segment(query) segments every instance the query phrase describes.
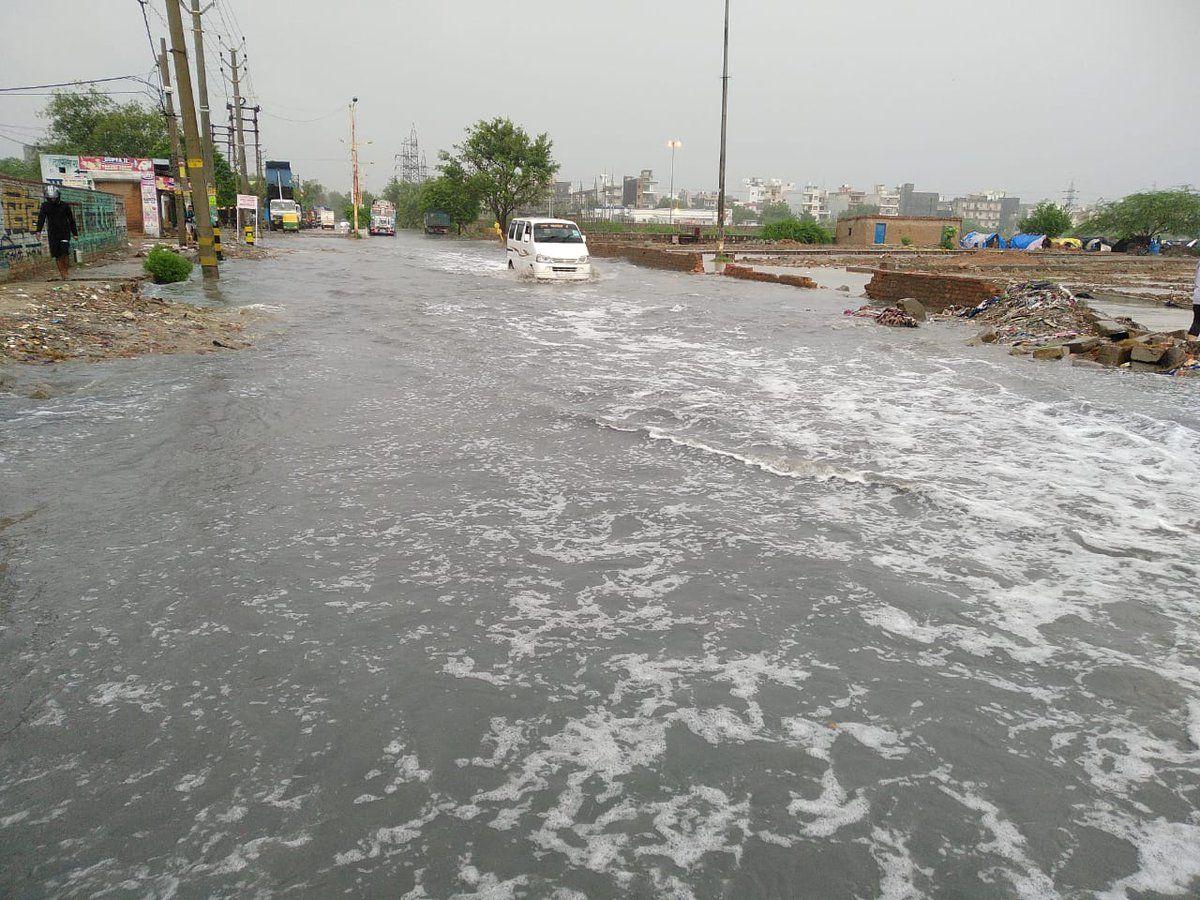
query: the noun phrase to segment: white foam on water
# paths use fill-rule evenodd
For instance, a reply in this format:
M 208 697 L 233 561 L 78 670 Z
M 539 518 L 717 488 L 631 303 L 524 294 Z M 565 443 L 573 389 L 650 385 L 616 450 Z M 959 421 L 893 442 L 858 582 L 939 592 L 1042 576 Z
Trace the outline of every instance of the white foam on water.
M 1118 829 L 1109 828 L 1137 847 L 1139 869 L 1135 872 L 1117 881 L 1105 891 L 1096 895 L 1101 900 L 1129 900 L 1131 891 L 1137 891 L 1139 896 L 1150 892 L 1171 896 L 1197 896 L 1194 892 L 1200 884 L 1200 824 L 1173 822 L 1160 818 L 1140 823 L 1129 823 Z

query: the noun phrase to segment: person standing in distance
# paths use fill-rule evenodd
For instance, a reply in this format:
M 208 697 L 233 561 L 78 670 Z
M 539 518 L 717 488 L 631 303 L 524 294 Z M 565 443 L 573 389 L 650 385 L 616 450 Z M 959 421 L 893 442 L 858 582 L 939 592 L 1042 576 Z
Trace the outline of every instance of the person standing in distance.
M 1198 264 L 1195 282 L 1195 286 L 1192 299 L 1193 303 L 1193 322 L 1191 327 L 1188 332 L 1189 337 L 1194 340 L 1200 338 L 1200 264 Z
M 45 200 L 40 207 L 35 231 L 40 233 L 45 226 L 51 256 L 55 259 L 61 280 L 66 280 L 68 276 L 70 241 L 71 237 L 78 237 L 78 230 L 70 205 L 61 199 L 59 188 L 54 185 L 47 185 L 45 189 Z

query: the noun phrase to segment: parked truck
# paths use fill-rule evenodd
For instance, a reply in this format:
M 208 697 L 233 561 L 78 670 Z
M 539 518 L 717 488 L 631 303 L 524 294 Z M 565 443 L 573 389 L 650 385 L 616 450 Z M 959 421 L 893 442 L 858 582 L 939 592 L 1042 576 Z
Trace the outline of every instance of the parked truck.
M 336 224 L 334 210 L 327 208 L 319 208 L 319 225 L 322 230 L 333 230 Z
M 291 167 L 289 161 L 277 161 L 267 160 L 264 166 L 264 173 L 268 200 L 281 199 L 294 200 L 294 191 Z
M 395 236 L 395 205 L 389 201 L 383 200 L 377 200 L 371 205 L 369 235 Z
M 448 213 L 437 210 L 431 210 L 424 215 L 424 233 L 429 234 L 445 235 L 449 233 L 452 224 L 451 219 Z

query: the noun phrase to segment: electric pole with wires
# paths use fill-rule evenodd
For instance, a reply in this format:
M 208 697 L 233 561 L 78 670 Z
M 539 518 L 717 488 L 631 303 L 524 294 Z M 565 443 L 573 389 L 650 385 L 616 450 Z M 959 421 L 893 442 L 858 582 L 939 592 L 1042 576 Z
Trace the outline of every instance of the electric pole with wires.
M 199 0 L 192 0 L 191 7 L 199 111 L 199 124 L 205 169 L 210 175 L 208 202 L 209 214 L 214 230 L 214 251 L 218 260 L 223 260 L 219 219 L 217 213 L 217 205 L 213 143 L 207 85 L 204 45 L 201 15 L 213 6 L 211 2 L 202 11 Z
M 174 178 L 174 204 L 179 246 L 184 248 L 188 243 L 188 235 L 186 223 L 186 204 L 184 193 L 186 182 L 186 169 L 183 164 L 177 122 L 175 116 L 166 42 L 165 38 L 159 38 L 161 46 L 159 60 L 160 73 L 165 101 L 165 113 L 171 149 L 171 165 Z
M 237 59 L 237 52 L 236 48 L 231 48 L 230 53 L 232 80 L 234 116 L 236 131 L 237 163 L 239 171 L 242 194 L 250 194 L 250 189 L 246 159 L 243 120 L 243 110 L 239 84 L 239 69 Z
M 200 213 L 207 204 L 208 173 L 205 168 L 197 120 L 180 7 L 176 2 L 167 2 L 166 6 L 178 92 L 183 122 L 186 166 L 192 192 L 193 206 L 199 252 L 199 260 L 204 278 L 218 279 L 219 273 L 214 246 L 213 229 L 210 217 Z

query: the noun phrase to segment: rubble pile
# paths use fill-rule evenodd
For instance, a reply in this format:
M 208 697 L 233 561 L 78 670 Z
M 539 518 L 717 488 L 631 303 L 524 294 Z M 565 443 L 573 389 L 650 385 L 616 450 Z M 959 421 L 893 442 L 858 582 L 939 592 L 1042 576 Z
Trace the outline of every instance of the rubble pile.
M 899 306 L 875 307 L 869 304 L 854 310 L 846 310 L 846 315 L 864 318 L 871 318 L 879 325 L 894 327 L 917 328 L 918 324 L 917 318 Z
M 1108 319 L 1099 316 L 1086 302 L 1061 285 L 1045 281 L 1011 284 L 1003 293 L 969 309 L 947 310 L 945 315 L 965 318 L 986 326 L 978 339 L 985 343 L 1000 343 L 1012 346 L 1010 353 L 1044 360 L 1071 359 L 1110 367 L 1123 367 L 1138 371 L 1178 375 L 1200 375 L 1200 344 L 1187 338 L 1184 332 L 1153 333 L 1127 317 Z
M 25 363 L 49 363 L 71 359 L 94 360 L 154 353 L 211 351 L 217 348 L 238 349 L 249 345 L 241 336 L 246 316 L 142 295 L 138 279 L 108 281 L 77 281 L 4 285 L 0 293 L 0 358 Z

